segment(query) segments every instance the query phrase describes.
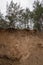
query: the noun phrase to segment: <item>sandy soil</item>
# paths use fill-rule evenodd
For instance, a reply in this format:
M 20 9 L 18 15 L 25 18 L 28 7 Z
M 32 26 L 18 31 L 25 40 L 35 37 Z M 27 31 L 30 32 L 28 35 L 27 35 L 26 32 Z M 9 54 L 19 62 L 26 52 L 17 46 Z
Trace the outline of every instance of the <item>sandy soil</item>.
M 1 31 L 0 29 L 0 65 L 43 65 L 43 33 L 39 33 L 39 32 L 34 33 L 33 31 L 21 30 L 15 30 L 11 32 L 12 31 L 7 30 L 3 30 Z

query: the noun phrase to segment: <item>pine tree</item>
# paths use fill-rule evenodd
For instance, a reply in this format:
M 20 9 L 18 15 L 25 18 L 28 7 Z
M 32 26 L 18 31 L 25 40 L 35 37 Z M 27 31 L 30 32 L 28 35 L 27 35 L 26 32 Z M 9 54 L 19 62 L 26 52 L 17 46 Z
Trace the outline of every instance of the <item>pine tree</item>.
M 10 4 L 7 8 L 7 13 L 6 17 L 8 18 L 10 22 L 9 23 L 9 27 L 11 28 L 15 28 L 15 23 L 22 20 L 20 19 L 22 18 L 21 15 L 22 11 L 23 11 L 20 6 L 21 5 L 17 5 L 19 4 L 13 2 L 12 0 Z
M 28 26 L 30 15 L 30 11 L 27 7 L 24 11 L 22 16 L 24 20 L 25 28 L 29 27 Z
M 43 15 L 43 8 L 41 3 L 37 0 L 38 1 L 34 1 L 34 3 L 33 8 L 34 6 L 32 17 L 34 20 L 34 24 L 35 22 L 34 26 L 36 29 L 41 30 L 42 23 Z
M 3 15 L 0 10 L 0 29 L 5 27 L 2 26 L 4 26 Z

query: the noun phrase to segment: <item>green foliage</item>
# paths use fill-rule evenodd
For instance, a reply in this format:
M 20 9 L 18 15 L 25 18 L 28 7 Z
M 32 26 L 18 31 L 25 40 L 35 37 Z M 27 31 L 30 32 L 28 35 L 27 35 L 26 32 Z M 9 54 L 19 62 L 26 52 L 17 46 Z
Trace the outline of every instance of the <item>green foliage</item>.
M 38 31 L 41 31 L 41 28 L 39 23 L 37 21 L 35 24 L 34 22 L 34 27 L 32 28 Z
M 7 15 L 6 16 L 10 22 L 9 25 L 9 27 L 13 25 L 12 24 L 15 19 L 14 15 L 15 16 L 13 9 L 12 11 L 13 8 L 14 10 L 14 4 L 12 0 L 10 4 L 7 8 Z M 16 4 L 15 3 L 15 5 L 16 5 Z
M 29 19 L 30 17 L 30 12 L 29 8 L 26 8 L 25 13 L 24 11 L 22 16 L 24 20 L 25 27 L 25 29 L 27 25 L 28 26 Z
M 7 13 L 6 17 L 9 19 L 10 23 L 9 22 L 9 27 L 14 27 L 15 29 L 15 23 L 22 20 L 22 15 L 21 15 L 23 11 L 23 9 L 21 9 L 20 5 L 16 4 L 18 3 L 13 3 L 13 2 L 12 0 L 10 4 L 7 8 Z
M 41 28 L 42 22 L 43 12 L 43 8 L 41 3 L 37 0 L 38 1 L 34 1 L 34 5 L 33 6 L 34 8 L 32 13 L 31 14 L 31 18 L 33 18 L 35 24 L 34 27 L 36 27 L 39 31 Z
M 32 28 L 40 31 L 42 26 L 43 16 L 43 8 L 42 3 L 39 2 L 39 0 L 36 1 L 34 1 L 33 8 L 34 8 L 33 11 L 30 11 L 29 8 L 23 9 L 19 6 L 21 5 L 17 5 L 19 4 L 13 2 L 12 0 L 9 5 L 7 3 L 7 9 L 6 13 L 7 13 L 5 17 L 7 17 L 5 18 L 9 20 L 9 22 L 3 19 L 3 16 L 0 11 L 0 28 L 15 28 L 15 23 L 18 23 L 19 21 L 19 26 L 16 28 L 21 27 L 22 28 L 23 23 L 25 26 L 24 27 L 25 29 L 29 29 L 29 28 L 28 24 L 30 19 L 31 19 L 30 24 L 32 20 L 34 23 L 34 27 Z

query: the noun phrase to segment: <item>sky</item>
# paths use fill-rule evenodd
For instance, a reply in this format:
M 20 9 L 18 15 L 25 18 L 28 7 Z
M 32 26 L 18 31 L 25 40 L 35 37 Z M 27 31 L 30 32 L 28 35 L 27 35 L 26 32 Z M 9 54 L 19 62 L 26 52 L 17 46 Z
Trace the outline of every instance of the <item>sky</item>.
M 31 11 L 33 8 L 32 6 L 34 1 L 36 0 L 13 0 L 15 4 L 17 1 L 17 3 L 21 3 L 19 4 L 24 8 L 28 7 Z M 10 0 L 0 0 L 0 12 L 1 10 L 2 14 L 5 14 L 6 10 L 6 6 L 7 2 L 10 3 L 12 1 Z M 42 0 L 40 0 L 40 1 L 41 1 Z

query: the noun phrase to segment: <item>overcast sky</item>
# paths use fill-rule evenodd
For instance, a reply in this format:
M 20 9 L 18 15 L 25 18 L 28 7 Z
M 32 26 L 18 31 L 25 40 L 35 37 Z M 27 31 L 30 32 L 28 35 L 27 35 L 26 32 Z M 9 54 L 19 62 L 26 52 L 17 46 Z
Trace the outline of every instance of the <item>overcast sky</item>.
M 32 7 L 32 5 L 34 1 L 35 0 L 12 0 L 15 2 L 20 3 L 23 8 L 29 7 L 30 10 L 34 9 Z M 1 12 L 5 14 L 6 9 L 6 5 L 7 1 L 9 3 L 12 1 L 10 0 L 0 0 L 0 8 Z M 42 0 L 40 0 L 40 1 L 41 1 Z

